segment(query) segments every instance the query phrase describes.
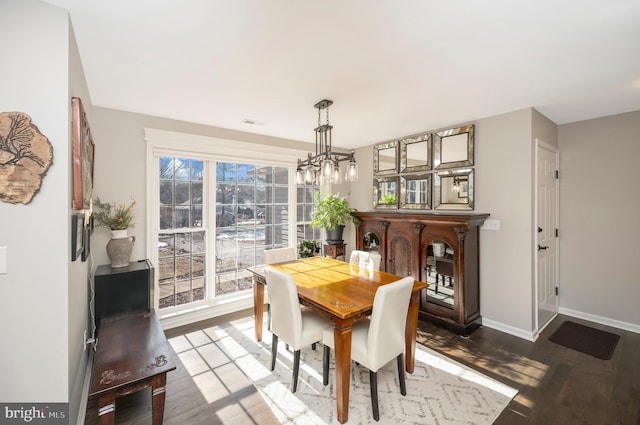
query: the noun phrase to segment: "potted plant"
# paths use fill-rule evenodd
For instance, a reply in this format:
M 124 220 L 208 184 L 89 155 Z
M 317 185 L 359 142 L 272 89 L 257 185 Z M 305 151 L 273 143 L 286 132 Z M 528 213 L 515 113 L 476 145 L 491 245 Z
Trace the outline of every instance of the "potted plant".
M 93 203 L 93 217 L 95 225 L 98 227 L 108 228 L 111 232 L 112 236 L 106 247 L 112 268 L 125 267 L 129 265 L 129 261 L 135 238 L 136 237 L 127 235 L 127 229 L 133 226 L 133 208 L 136 203 L 134 199 L 126 208 L 124 204 L 117 205 L 109 203 L 102 203 L 98 197 Z
M 342 235 L 345 224 L 350 221 L 353 222 L 355 217 L 351 214 L 357 210 L 350 207 L 347 198 L 338 193 L 334 194 L 329 194 L 323 197 L 318 193 L 316 197 L 316 201 L 314 205 L 314 211 L 312 217 L 311 226 L 317 228 L 321 228 L 325 229 L 327 242 L 330 243 L 338 244 L 343 242 Z
M 304 258 L 316 256 L 314 255 L 319 252 L 319 247 L 315 240 L 303 240 L 300 242 L 299 253 L 300 258 Z

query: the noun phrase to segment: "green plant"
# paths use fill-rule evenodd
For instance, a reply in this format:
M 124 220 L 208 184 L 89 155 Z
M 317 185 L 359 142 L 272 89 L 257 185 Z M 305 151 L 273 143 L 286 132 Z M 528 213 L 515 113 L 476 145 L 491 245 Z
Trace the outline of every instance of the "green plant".
M 117 205 L 109 203 L 102 203 L 98 197 L 93 203 L 93 214 L 94 222 L 97 227 L 105 227 L 111 230 L 123 230 L 134 226 L 132 222 L 134 217 L 132 210 L 136 203 L 135 200 L 130 203 L 128 207 L 126 207 L 122 204 Z
M 303 240 L 300 242 L 299 253 L 300 258 L 312 257 L 319 252 L 319 247 L 315 240 Z
M 386 194 L 381 197 L 378 203 L 378 204 L 383 205 L 393 205 L 397 203 L 397 198 L 395 194 Z
M 329 194 L 322 198 L 319 192 L 316 196 L 316 200 L 312 217 L 311 226 L 317 228 L 322 228 L 330 230 L 345 224 L 349 221 L 354 221 L 352 214 L 356 209 L 349 207 L 348 201 L 346 197 L 342 196 L 338 193 L 334 194 Z

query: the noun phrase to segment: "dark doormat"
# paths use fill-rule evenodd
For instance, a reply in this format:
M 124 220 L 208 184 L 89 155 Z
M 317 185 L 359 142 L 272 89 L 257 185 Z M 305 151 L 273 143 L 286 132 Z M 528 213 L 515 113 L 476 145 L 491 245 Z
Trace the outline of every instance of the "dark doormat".
M 550 341 L 604 360 L 610 359 L 612 355 L 620 337 L 619 335 L 596 329 L 566 320 L 549 338 Z

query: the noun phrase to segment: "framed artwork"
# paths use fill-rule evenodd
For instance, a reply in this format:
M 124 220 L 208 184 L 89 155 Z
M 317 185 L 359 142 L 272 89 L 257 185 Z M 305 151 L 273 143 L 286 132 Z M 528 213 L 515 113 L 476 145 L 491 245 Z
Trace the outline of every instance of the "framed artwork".
M 84 229 L 84 214 L 72 214 L 71 233 L 71 257 L 72 261 L 74 261 L 83 254 Z
M 91 235 L 93 231 L 94 224 L 92 215 L 88 217 L 87 216 L 88 213 L 86 211 L 84 219 L 87 224 L 84 227 L 82 243 L 83 247 L 82 254 L 82 261 L 85 262 L 90 255 L 91 249 Z
M 73 189 L 73 208 L 77 210 L 89 209 L 91 203 L 93 183 L 94 151 L 95 147 L 92 138 L 88 122 L 80 98 L 72 97 L 72 141 Z

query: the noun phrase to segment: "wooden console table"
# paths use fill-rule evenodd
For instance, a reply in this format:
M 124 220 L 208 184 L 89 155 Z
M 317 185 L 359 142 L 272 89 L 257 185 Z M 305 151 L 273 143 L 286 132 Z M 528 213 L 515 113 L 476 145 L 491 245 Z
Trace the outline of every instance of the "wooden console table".
M 342 243 L 343 244 L 323 244 L 323 251 L 325 256 L 330 258 L 337 259 L 338 257 L 342 257 L 342 259 L 346 261 L 345 255 L 346 248 L 346 244 Z
M 100 324 L 100 332 L 93 363 L 89 393 L 90 398 L 98 397 L 99 425 L 114 425 L 116 398 L 152 387 L 152 425 L 161 425 L 163 420 L 167 372 L 176 369 L 175 355 L 162 330 L 154 311 L 147 313 L 136 314 L 110 319 L 103 319 Z

